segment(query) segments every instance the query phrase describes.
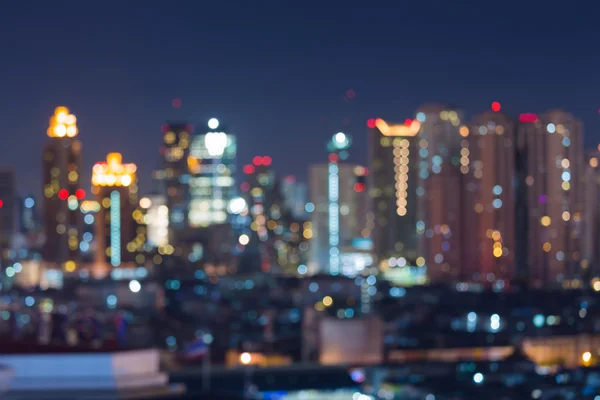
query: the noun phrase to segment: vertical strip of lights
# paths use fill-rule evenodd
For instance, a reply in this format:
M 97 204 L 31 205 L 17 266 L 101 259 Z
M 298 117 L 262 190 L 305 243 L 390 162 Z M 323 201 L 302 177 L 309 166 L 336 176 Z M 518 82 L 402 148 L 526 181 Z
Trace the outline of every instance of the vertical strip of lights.
M 394 148 L 393 152 L 394 156 L 394 167 L 396 184 L 397 212 L 398 216 L 404 216 L 407 212 L 408 176 L 409 166 L 409 141 L 406 139 L 395 139 L 393 142 Z
M 339 172 L 336 154 L 331 154 L 328 166 L 328 189 L 329 211 L 329 243 L 330 247 L 329 252 L 330 275 L 338 275 L 340 266 L 339 251 L 339 206 L 338 202 L 339 198 Z
M 110 197 L 110 232 L 111 254 L 110 258 L 111 260 L 111 264 L 116 267 L 120 265 L 121 261 L 121 235 L 120 212 L 120 193 L 116 190 L 111 192 Z

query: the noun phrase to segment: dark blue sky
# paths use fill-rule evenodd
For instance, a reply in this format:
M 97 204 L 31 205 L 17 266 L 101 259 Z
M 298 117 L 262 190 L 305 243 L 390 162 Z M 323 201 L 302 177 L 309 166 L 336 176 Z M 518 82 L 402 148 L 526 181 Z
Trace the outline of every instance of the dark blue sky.
M 497 99 L 508 113 L 540 112 L 552 107 L 565 108 L 584 120 L 587 146 L 595 146 L 600 138 L 599 94 L 600 90 L 600 29 L 597 22 L 598 7 L 589 2 L 543 1 L 385 1 L 213 1 L 205 0 L 35 1 L 21 0 L 3 4 L 0 9 L 0 163 L 17 166 L 20 191 L 40 193 L 41 155 L 48 119 L 57 105 L 68 105 L 78 118 L 88 190 L 91 165 L 111 151 L 123 152 L 125 161 L 138 163 L 143 193 L 151 188 L 150 173 L 159 163 L 160 125 L 166 120 L 188 120 L 199 125 L 215 115 L 238 137 L 238 164 L 244 164 L 257 154 L 272 155 L 277 172 L 305 177 L 308 164 L 325 160 L 324 142 L 339 129 L 354 135 L 353 160 L 366 162 L 365 120 L 372 117 L 402 120 L 424 102 L 456 103 L 470 115 L 487 109 Z M 344 92 L 351 87 L 357 95 L 352 101 L 343 101 Z M 182 108 L 173 109 L 172 99 L 182 98 Z

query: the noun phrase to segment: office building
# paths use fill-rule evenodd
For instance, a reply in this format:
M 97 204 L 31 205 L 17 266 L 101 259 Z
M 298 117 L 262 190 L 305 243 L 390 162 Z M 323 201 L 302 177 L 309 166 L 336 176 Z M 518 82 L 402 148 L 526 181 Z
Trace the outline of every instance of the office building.
M 517 227 L 517 240 L 523 241 L 524 245 L 519 260 L 531 284 L 537 287 L 545 287 L 560 284 L 566 287 L 576 287 L 580 284 L 581 272 L 588 265 L 582 262 L 581 248 L 582 230 L 582 180 L 584 176 L 582 143 L 583 135 L 581 122 L 570 114 L 559 110 L 554 110 L 542 115 L 536 120 L 532 118 L 519 125 L 517 135 L 518 156 L 522 161 L 522 165 L 524 182 L 519 182 L 519 197 L 523 199 L 519 206 L 523 208 L 519 214 L 524 218 L 521 226 Z
M 291 213 L 294 218 L 302 220 L 307 218 L 306 206 L 308 195 L 308 189 L 306 184 L 297 181 L 296 177 L 292 175 L 288 175 L 281 180 L 281 190 L 283 197 L 285 206 Z
M 514 121 L 501 112 L 489 111 L 476 116 L 469 124 L 460 127 L 460 134 L 463 144 L 460 155 L 461 171 L 464 175 L 463 193 L 464 213 L 463 231 L 460 237 L 462 241 L 464 258 L 462 278 L 467 281 L 483 283 L 501 289 L 508 285 L 515 276 L 516 241 L 515 236 L 515 202 L 516 196 L 514 183 L 516 176 L 516 134 Z
M 154 172 L 154 177 L 161 185 L 161 189 L 166 195 L 169 212 L 169 225 L 171 229 L 171 235 L 175 235 L 178 230 L 184 229 L 188 226 L 187 215 L 187 210 L 190 199 L 189 188 L 190 171 L 188 169 L 188 161 L 192 139 L 193 126 L 185 122 L 163 124 L 162 128 L 163 136 L 163 144 L 160 149 L 163 160 L 162 168 Z
M 352 142 L 351 136 L 338 131 L 327 144 L 329 163 L 312 165 L 309 172 L 310 207 L 314 207 L 311 216 L 310 224 L 305 231 L 305 237 L 311 238 L 308 270 L 312 274 L 322 272 L 334 275 L 341 274 L 351 276 L 368 272 L 373 263 L 369 233 L 367 229 L 368 199 L 366 188 L 366 177 L 369 171 L 364 167 L 347 162 L 349 149 Z
M 464 200 L 461 185 L 460 159 L 466 145 L 459 132 L 462 112 L 452 107 L 439 105 L 426 105 L 417 110 L 416 119 L 420 124 L 420 130 L 415 138 L 416 146 L 411 149 L 394 146 L 395 160 L 400 160 L 400 178 L 404 167 L 401 160 L 408 158 L 408 169 L 417 172 L 411 175 L 409 171 L 408 189 L 404 189 L 402 182 L 396 185 L 396 190 L 402 193 L 414 191 L 416 221 L 412 228 L 416 230 L 417 238 L 416 247 L 418 256 L 414 261 L 417 266 L 426 266 L 428 279 L 432 282 L 450 282 L 458 280 L 463 269 L 463 241 L 460 234 L 464 232 L 462 225 L 462 204 Z M 401 256 L 395 261 L 400 266 L 412 260 Z M 415 178 L 414 185 L 410 178 Z
M 43 151 L 43 223 L 45 230 L 45 243 L 42 254 L 43 259 L 51 265 L 59 267 L 72 271 L 79 259 L 79 245 L 81 241 L 82 217 L 79 207 L 81 201 L 86 195 L 81 183 L 81 143 L 77 138 L 78 132 L 76 117 L 70 113 L 66 107 L 58 107 L 51 118 L 47 134 L 50 139 Z
M 597 280 L 600 278 L 600 171 L 600 151 L 595 150 L 586 152 L 584 163 L 584 177 L 583 206 L 582 219 L 583 223 L 582 258 L 581 262 L 583 283 L 585 286 L 590 278 Z
M 94 165 L 92 177 L 92 190 L 101 206 L 95 217 L 96 223 L 96 267 L 108 269 L 109 265 L 113 267 L 131 267 L 144 262 L 142 251 L 146 240 L 146 234 L 142 211 L 138 207 L 138 194 L 136 168 L 136 164 L 123 164 L 121 153 L 108 153 L 106 162 L 99 162 Z
M 205 133 L 196 135 L 191 144 L 190 154 L 187 159 L 187 167 L 190 175 L 189 180 L 189 204 L 186 210 L 188 227 L 193 228 L 207 227 L 216 224 L 223 224 L 228 222 L 227 208 L 229 203 L 236 195 L 235 180 L 234 180 L 236 153 L 236 142 L 234 136 L 225 132 L 224 128 L 216 118 L 211 118 L 204 129 Z M 169 207 L 169 213 L 177 212 Z
M 367 169 L 360 165 L 338 161 L 336 174 L 329 173 L 336 170 L 328 164 L 318 164 L 310 166 L 309 175 L 310 199 L 315 208 L 311 215 L 310 244 L 310 255 L 308 268 L 311 273 L 324 272 L 330 271 L 329 267 L 331 254 L 331 220 L 337 228 L 337 249 L 339 253 L 339 272 L 344 275 L 353 276 L 361 273 L 372 264 L 371 247 L 367 225 L 367 217 L 369 213 L 365 178 L 367 174 Z M 331 192 L 330 178 L 337 178 L 338 185 L 337 192 L 337 217 L 330 218 L 330 212 L 334 211 L 336 207 L 330 207 Z
M 373 228 L 374 253 L 379 267 L 394 281 L 405 284 L 422 284 L 427 278 L 433 282 L 448 282 L 459 278 L 462 265 L 462 248 L 460 239 L 462 211 L 460 160 L 461 149 L 465 146 L 459 132 L 459 127 L 462 116 L 460 111 L 453 108 L 437 105 L 427 105 L 417 110 L 416 119 L 408 119 L 400 124 L 390 124 L 382 119 L 369 120 L 370 195 L 374 222 L 368 226 Z
M 169 213 L 166 196 L 154 194 L 140 199 L 140 206 L 144 211 L 144 221 L 147 228 L 147 243 L 149 246 L 154 248 L 163 247 L 169 244 L 168 230 L 169 222 Z

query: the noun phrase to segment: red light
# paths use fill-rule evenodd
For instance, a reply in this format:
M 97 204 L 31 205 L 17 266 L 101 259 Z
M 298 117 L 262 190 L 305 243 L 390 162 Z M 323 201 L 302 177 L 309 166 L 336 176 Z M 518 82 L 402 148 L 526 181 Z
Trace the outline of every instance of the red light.
M 366 187 L 367 186 L 363 183 L 355 183 L 354 186 L 354 191 L 357 192 L 364 192 Z
M 255 167 L 253 165 L 249 164 L 248 164 L 243 167 L 243 172 L 246 174 L 251 174 L 255 172 Z
M 271 165 L 272 161 L 272 158 L 270 156 L 266 156 L 262 158 L 262 161 L 263 165 L 267 166 Z
M 329 161 L 332 162 L 337 162 L 339 159 L 338 155 L 334 153 L 333 153 L 329 155 Z
M 250 188 L 250 186 L 248 182 L 243 182 L 245 183 L 242 183 L 240 187 L 243 192 L 248 192 Z
M 186 130 L 188 133 L 192 133 L 194 130 L 194 128 L 192 124 L 186 124 Z
M 75 196 L 78 198 L 76 199 L 82 200 L 85 196 L 85 191 L 82 189 L 78 189 L 77 191 L 76 189 Z
M 4 207 L 3 206 L 3 200 L 0 200 L 0 208 Z
M 262 164 L 262 157 L 258 156 L 255 156 L 253 159 L 253 164 L 257 166 L 263 165 Z
M 68 198 L 69 194 L 67 190 L 65 189 L 60 189 L 58 193 L 58 197 L 62 200 L 66 200 Z
M 296 177 L 292 175 L 289 175 L 284 178 L 284 180 L 285 182 L 291 184 L 296 182 Z
M 367 126 L 372 129 L 376 127 L 376 120 L 372 118 L 367 121 Z
M 182 104 L 182 103 L 181 99 L 177 98 L 175 98 L 174 100 L 173 98 L 172 104 L 174 108 L 180 108 Z
M 162 124 L 161 126 L 161 130 L 163 133 L 167 133 L 170 129 L 169 125 L 167 124 Z
M 501 109 L 501 104 L 498 102 L 493 102 L 491 106 L 492 110 L 495 112 L 499 112 Z
M 412 120 L 411 119 L 407 119 L 404 121 L 404 125 L 408 127 L 410 127 L 412 123 Z
M 521 123 L 534 123 L 538 121 L 538 117 L 537 114 L 531 113 L 522 113 L 521 115 L 520 113 L 519 119 Z

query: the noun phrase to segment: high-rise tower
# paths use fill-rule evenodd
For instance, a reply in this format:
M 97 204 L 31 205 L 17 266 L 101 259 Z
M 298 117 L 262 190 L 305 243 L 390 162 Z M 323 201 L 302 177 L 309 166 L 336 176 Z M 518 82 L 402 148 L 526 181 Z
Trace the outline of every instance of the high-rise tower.
M 44 187 L 43 216 L 46 240 L 42 255 L 44 260 L 56 266 L 64 267 L 70 272 L 75 269 L 76 263 L 79 259 L 79 248 L 82 237 L 82 215 L 79 209 L 79 203 L 85 197 L 85 192 L 81 186 L 81 143 L 77 138 L 78 132 L 76 117 L 70 113 L 67 107 L 58 107 L 50 120 L 50 125 L 47 131 L 50 141 L 44 148 L 43 155 L 43 181 Z
M 136 164 L 123 164 L 121 153 L 111 153 L 107 155 L 107 161 L 96 163 L 93 168 L 92 183 L 92 189 L 102 207 L 95 217 L 96 223 L 96 263 L 99 267 L 110 265 L 114 267 L 133 266 L 136 262 L 143 263 L 143 259 L 136 259 L 146 241 L 146 235 L 142 212 L 138 208 L 138 194 L 136 170 Z

